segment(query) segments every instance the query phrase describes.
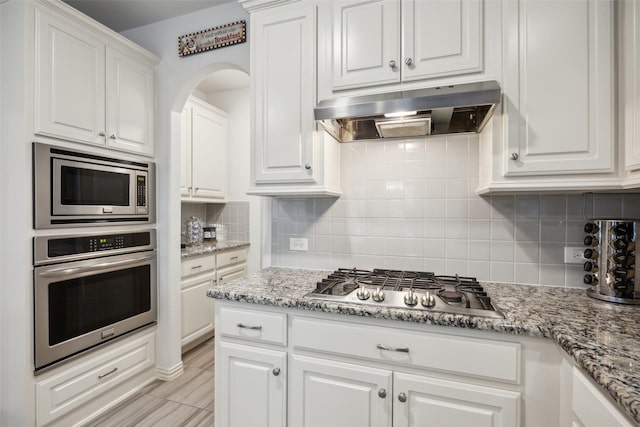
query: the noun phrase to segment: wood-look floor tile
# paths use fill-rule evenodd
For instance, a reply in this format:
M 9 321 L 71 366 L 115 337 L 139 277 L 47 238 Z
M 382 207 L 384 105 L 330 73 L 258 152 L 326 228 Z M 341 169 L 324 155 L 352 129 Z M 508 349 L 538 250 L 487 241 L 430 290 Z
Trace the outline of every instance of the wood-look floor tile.
M 184 367 L 191 367 L 205 370 L 214 371 L 214 345 L 213 340 L 209 340 L 196 347 L 183 355 L 183 363 Z
M 146 391 L 151 395 L 164 399 L 170 400 L 204 409 L 213 410 L 214 394 L 214 372 L 192 368 L 185 368 L 183 374 L 174 380 L 169 382 L 163 382 L 154 388 Z

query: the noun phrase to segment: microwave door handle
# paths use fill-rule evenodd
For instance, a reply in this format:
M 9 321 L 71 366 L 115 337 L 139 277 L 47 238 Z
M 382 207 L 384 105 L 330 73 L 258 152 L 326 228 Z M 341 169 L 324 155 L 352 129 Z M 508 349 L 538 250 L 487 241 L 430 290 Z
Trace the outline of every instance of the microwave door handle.
M 116 266 L 120 266 L 121 267 L 153 259 L 155 255 L 146 255 L 138 258 L 107 262 L 79 267 L 66 268 L 45 271 L 38 273 L 39 276 L 44 277 L 61 277 L 88 271 L 94 271 L 98 269 L 104 269 Z

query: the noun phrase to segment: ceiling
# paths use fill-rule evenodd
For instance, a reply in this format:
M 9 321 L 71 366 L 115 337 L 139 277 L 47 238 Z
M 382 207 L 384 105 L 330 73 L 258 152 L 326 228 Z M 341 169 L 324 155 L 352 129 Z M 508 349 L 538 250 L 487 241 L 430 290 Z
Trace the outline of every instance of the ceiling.
M 63 0 L 64 2 L 113 30 L 119 32 L 161 21 L 237 0 Z

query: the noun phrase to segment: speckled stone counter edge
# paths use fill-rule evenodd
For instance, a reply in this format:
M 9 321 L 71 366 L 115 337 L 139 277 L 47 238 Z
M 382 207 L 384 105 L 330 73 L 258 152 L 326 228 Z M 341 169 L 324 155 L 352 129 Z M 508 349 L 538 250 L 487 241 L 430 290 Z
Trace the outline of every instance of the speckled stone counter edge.
M 203 244 L 194 246 L 192 246 L 181 249 L 181 258 L 183 259 L 201 255 L 239 248 L 244 247 L 248 247 L 250 243 L 239 241 L 226 241 L 222 243 Z
M 620 405 L 621 409 L 640 425 L 640 371 L 637 367 L 640 353 L 640 311 L 638 307 L 621 305 L 600 301 L 587 297 L 584 289 L 571 289 L 554 287 L 483 283 L 494 303 L 505 314 L 505 319 L 500 319 L 404 309 L 393 309 L 309 299 L 303 296 L 314 288 L 317 281 L 327 275 L 327 271 L 268 268 L 243 279 L 239 279 L 208 291 L 208 296 L 218 299 L 307 310 L 360 316 L 452 327 L 493 331 L 511 334 L 543 337 L 552 339 L 569 355 Z

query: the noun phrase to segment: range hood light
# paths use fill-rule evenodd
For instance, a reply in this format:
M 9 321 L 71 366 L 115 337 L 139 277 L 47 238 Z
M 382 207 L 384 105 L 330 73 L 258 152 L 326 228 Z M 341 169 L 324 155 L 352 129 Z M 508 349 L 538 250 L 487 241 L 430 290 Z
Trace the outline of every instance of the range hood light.
M 391 113 L 385 113 L 384 116 L 386 118 L 398 118 L 416 115 L 417 111 L 415 110 L 413 111 L 402 111 Z

